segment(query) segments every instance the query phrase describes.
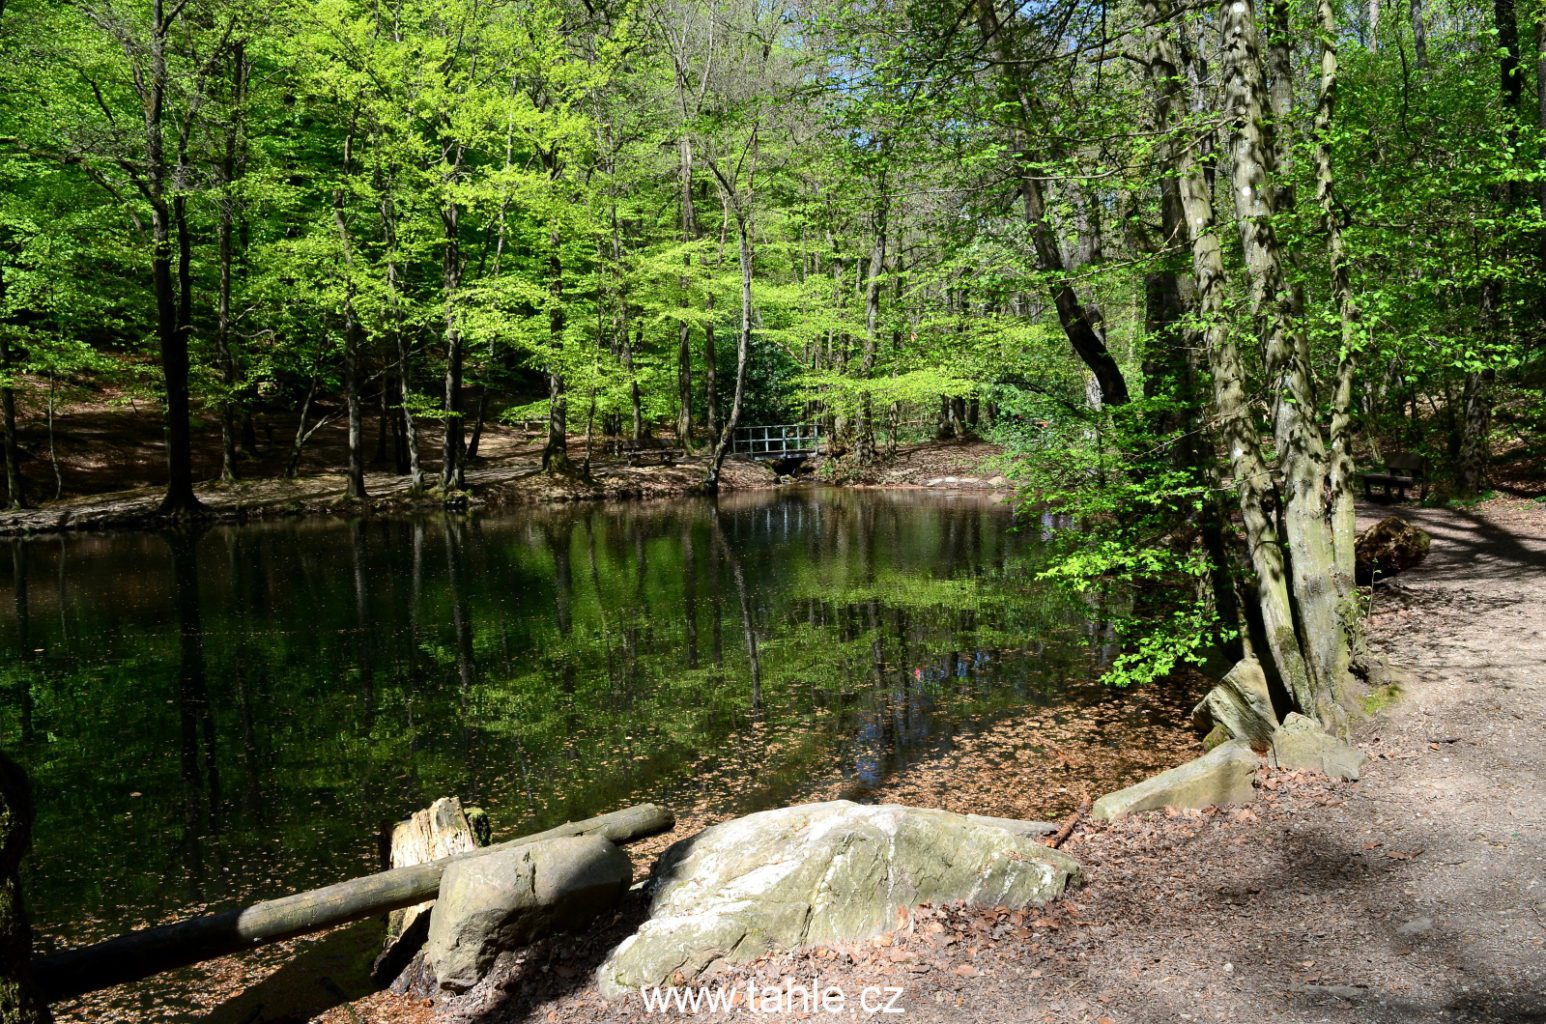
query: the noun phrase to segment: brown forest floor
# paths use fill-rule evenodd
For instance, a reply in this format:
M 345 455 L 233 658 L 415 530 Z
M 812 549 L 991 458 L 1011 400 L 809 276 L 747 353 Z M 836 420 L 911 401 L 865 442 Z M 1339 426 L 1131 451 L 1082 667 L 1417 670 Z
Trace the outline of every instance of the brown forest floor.
M 968 1024 L 1033 1021 L 1115 1024 L 1187 1021 L 1269 1022 L 1546 1021 L 1546 650 L 1546 506 L 1507 498 L 1470 511 L 1402 508 L 1435 537 L 1428 563 L 1375 589 L 1371 632 L 1375 647 L 1408 668 L 1402 698 L 1361 725 L 1358 741 L 1371 757 L 1360 783 L 1340 783 L 1288 773 L 1264 773 L 1257 806 L 1220 813 L 1152 814 L 1114 824 L 1082 824 L 1066 847 L 1088 867 L 1088 883 L 1045 915 L 927 908 L 906 929 L 854 947 L 770 957 L 731 978 L 775 985 L 786 976 L 836 984 L 855 996 L 864 984 L 901 985 L 905 1020 Z M 639 1002 L 603 1003 L 586 979 L 606 944 L 625 934 L 641 908 L 626 909 L 605 935 L 554 941 L 525 953 L 490 984 L 445 1003 L 380 994 L 328 1012 L 325 1021 L 599 1021 L 647 1019 Z M 964 778 L 929 771 L 896 782 L 902 801 L 950 805 L 958 787 L 979 810 L 1013 805 L 1027 782 L 988 761 Z M 821 1019 L 825 1017 L 756 1013 L 741 1019 Z

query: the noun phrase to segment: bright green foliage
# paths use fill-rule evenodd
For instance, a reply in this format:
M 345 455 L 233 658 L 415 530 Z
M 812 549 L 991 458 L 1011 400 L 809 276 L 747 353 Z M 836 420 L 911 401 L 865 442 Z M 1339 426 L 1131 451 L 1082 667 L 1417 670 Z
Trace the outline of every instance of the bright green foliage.
M 1182 294 L 1180 320 L 1160 323 L 1152 285 L 1167 273 L 1193 288 L 1189 240 L 1162 203 L 1182 146 L 1203 162 L 1227 275 L 1217 315 L 1239 347 L 1251 420 L 1269 448 L 1274 403 L 1234 212 L 1218 8 L 1063 2 L 1032 8 L 919 0 L 638 0 L 601 6 L 569 0 L 284 0 L 187 0 L 166 35 L 165 137 L 176 200 L 179 298 L 188 308 L 195 415 L 275 416 L 355 390 L 369 407 L 442 427 L 548 416 L 550 397 L 565 396 L 569 434 L 610 435 L 689 428 L 699 449 L 728 416 L 742 315 L 740 223 L 747 225 L 750 331 L 743 424 L 821 420 L 844 472 L 857 472 L 896 438 L 986 432 L 1006 443 L 1029 500 L 1081 524 L 1055 577 L 1130 610 L 1120 680 L 1144 679 L 1229 637 L 1218 587 L 1250 589 L 1202 339 L 1208 326 Z M 1489 448 L 1497 471 L 1541 455 L 1546 182 L 1538 98 L 1537 9 L 1422 0 L 1370 27 L 1364 5 L 1335 4 L 1340 72 L 1334 116 L 1317 121 L 1322 35 L 1313 3 L 1257 4 L 1277 152 L 1268 174 L 1294 329 L 1307 334 L 1317 418 L 1328 419 L 1341 356 L 1351 354 L 1353 452 L 1360 465 L 1399 450 L 1428 455 L 1444 492 L 1483 489 Z M 3 379 L 32 411 L 61 386 L 159 398 L 142 94 L 152 2 L 9 0 L 0 18 L 0 325 L 12 354 Z M 1155 31 L 1188 53 L 1183 104 L 1162 125 L 1146 63 Z M 1316 175 L 1319 146 L 1328 152 L 1354 316 L 1340 304 Z M 1095 386 L 1103 356 L 1132 401 Z M 1079 348 L 1081 321 L 1103 351 Z

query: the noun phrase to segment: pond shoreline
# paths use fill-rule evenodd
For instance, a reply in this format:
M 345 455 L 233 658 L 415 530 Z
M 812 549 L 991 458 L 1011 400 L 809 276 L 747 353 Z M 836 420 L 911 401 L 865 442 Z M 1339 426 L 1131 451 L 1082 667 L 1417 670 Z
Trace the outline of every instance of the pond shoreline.
M 1534 640 L 1546 611 L 1546 522 L 1538 506 L 1506 498 L 1475 511 L 1415 509 L 1411 515 L 1436 537 L 1429 563 L 1379 586 L 1369 626 L 1373 648 L 1409 666 L 1400 698 L 1365 721 L 1354 737 L 1372 759 L 1359 783 L 1276 769 L 1266 769 L 1253 807 L 1141 814 L 1115 822 L 1083 822 L 1064 849 L 1086 866 L 1088 883 L 1016 928 L 1004 912 L 952 905 L 924 908 L 899 930 L 866 941 L 767 955 L 717 976 L 720 986 L 778 986 L 791 977 L 854 992 L 877 982 L 899 986 L 906 1019 L 946 1024 L 1113 1021 L 1165 1024 L 1178 1020 L 1269 1020 L 1300 1024 L 1431 1019 L 1524 1020 L 1539 1012 L 1543 981 L 1541 914 L 1533 891 L 1541 859 L 1528 826 L 1540 821 L 1539 753 L 1541 656 Z M 600 1024 L 639 1019 L 639 1000 L 607 1001 L 586 968 L 634 929 L 647 911 L 642 898 L 624 908 L 605 933 L 550 939 L 518 954 L 488 991 L 430 1001 L 381 992 L 318 1016 L 320 1024 L 558 1020 Z M 772 1013 L 763 1020 L 806 1020 L 804 1013 Z M 1499 721 L 1500 700 L 1514 712 Z
M 401 475 L 382 473 L 366 474 L 367 500 L 351 502 L 345 498 L 346 477 L 338 471 L 287 479 L 270 477 L 201 483 L 195 490 L 206 511 L 196 522 L 215 524 L 243 523 L 301 517 L 379 517 L 441 511 L 488 512 L 512 507 L 590 502 L 621 502 L 700 495 L 708 457 L 696 455 L 667 466 L 633 467 L 610 461 L 595 466 L 590 479 L 547 475 L 528 456 L 484 460 L 468 470 L 468 489 L 448 500 L 438 488 L 415 492 Z M 155 530 L 187 524 L 158 512 L 162 491 L 151 485 L 65 499 L 34 508 L 0 512 L 0 537 L 29 537 L 64 533 Z M 998 446 L 973 440 L 904 446 L 856 480 L 830 482 L 834 486 L 882 490 L 1009 491 L 1013 484 L 995 472 L 973 472 L 983 463 L 1002 454 Z M 745 492 L 829 482 L 805 476 L 793 481 L 776 473 L 768 464 L 733 456 L 722 466 L 721 492 Z

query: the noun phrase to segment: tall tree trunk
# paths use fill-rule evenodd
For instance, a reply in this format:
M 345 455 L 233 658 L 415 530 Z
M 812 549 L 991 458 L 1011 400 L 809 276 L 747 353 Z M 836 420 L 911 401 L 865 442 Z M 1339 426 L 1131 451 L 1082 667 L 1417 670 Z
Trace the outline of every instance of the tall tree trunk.
M 1345 727 L 1342 707 L 1349 655 L 1343 596 L 1351 586 L 1338 582 L 1336 550 L 1325 503 L 1326 457 L 1324 436 L 1317 420 L 1307 336 L 1294 314 L 1294 302 L 1286 280 L 1267 174 L 1271 158 L 1271 139 L 1264 129 L 1264 86 L 1256 20 L 1249 0 L 1226 0 L 1222 5 L 1225 89 L 1231 125 L 1232 191 L 1253 309 L 1261 323 L 1281 490 L 1280 526 L 1286 548 L 1295 635 L 1300 646 L 1306 676 L 1284 679 L 1300 709 L 1341 732 Z
M 677 362 L 677 392 L 678 406 L 676 430 L 678 441 L 685 449 L 691 447 L 692 406 L 691 369 L 691 335 L 690 326 L 685 319 L 679 327 Z M 689 244 L 696 238 L 697 230 L 693 198 L 693 154 L 690 139 L 685 131 L 679 143 L 681 227 L 684 244 Z M 682 302 L 685 309 L 689 301 L 688 293 L 690 280 L 685 270 L 680 282 L 683 295 Z M 691 268 L 691 255 L 683 255 L 684 268 Z
M 1409 12 L 1413 37 L 1414 55 L 1414 62 L 1417 69 L 1424 70 L 1428 67 L 1427 36 L 1422 0 L 1409 0 Z
M 445 304 L 444 329 L 446 352 L 441 487 L 448 494 L 465 488 L 465 444 L 461 394 L 463 388 L 464 346 L 457 306 L 462 270 L 459 229 L 460 206 L 452 200 L 442 208 L 442 223 L 445 246 L 442 269 L 442 284 Z
M 352 501 L 365 500 L 363 433 L 358 364 L 363 333 L 360 326 L 355 306 L 355 285 L 352 246 L 346 216 L 345 191 L 341 185 L 333 190 L 334 219 L 342 250 L 344 283 L 343 318 L 344 347 L 343 363 L 347 410 L 348 460 L 346 499 Z M 351 173 L 351 155 L 353 132 L 352 127 L 343 142 L 342 173 L 346 181 Z
M 1316 688 L 1302 649 L 1289 587 L 1289 570 L 1272 511 L 1276 498 L 1247 394 L 1241 355 L 1226 312 L 1227 290 L 1223 252 L 1205 171 L 1194 146 L 1183 144 L 1169 148 L 1188 236 L 1197 293 L 1197 317 L 1201 324 L 1213 387 L 1213 407 L 1239 502 L 1247 552 L 1256 577 L 1256 596 L 1265 650 L 1259 652 L 1272 677 L 1302 709 L 1339 729 L 1342 712 Z M 1144 0 L 1143 8 L 1148 22 L 1149 70 L 1155 95 L 1156 123 L 1161 130 L 1174 131 L 1181 125 L 1189 108 L 1182 93 L 1183 63 L 1167 27 L 1176 15 L 1168 0 Z M 1241 26 L 1225 22 L 1234 34 L 1228 38 L 1233 48 L 1242 47 Z M 1231 75 L 1232 96 L 1247 84 L 1236 69 Z M 1235 52 L 1230 63 L 1239 62 L 1246 54 Z M 1230 0 L 1242 8 L 1249 19 L 1249 9 L 1239 0 Z
M 243 40 L 232 44 L 230 62 L 231 84 L 231 112 L 225 135 L 220 167 L 222 193 L 219 199 L 216 227 L 219 273 L 215 343 L 224 392 L 220 404 L 221 441 L 222 445 L 221 480 L 230 483 L 236 478 L 237 432 L 235 393 L 239 383 L 239 369 L 233 346 L 233 324 L 232 301 L 234 261 L 234 243 L 237 201 L 232 191 L 245 163 L 243 129 L 248 69 Z
M 6 378 L 0 385 L 0 420 L 3 424 L 3 444 L 7 492 L 7 508 L 20 509 L 27 507 L 25 488 L 20 466 L 20 452 L 17 437 L 15 397 L 10 378 L 14 370 L 13 355 L 9 337 L 5 330 L 4 325 L 0 325 L 0 373 Z M 0 305 L 4 301 L 6 286 L 2 267 L 0 270 Z
M 1315 126 L 1316 191 L 1330 260 L 1332 290 L 1337 302 L 1341 327 L 1341 343 L 1332 400 L 1328 478 L 1331 522 L 1338 582 L 1343 589 L 1343 601 L 1349 598 L 1355 571 L 1356 512 L 1353 480 L 1355 471 L 1352 456 L 1352 386 L 1361 315 L 1354 296 L 1342 233 L 1342 216 L 1336 203 L 1332 161 L 1331 134 L 1335 116 L 1338 82 L 1337 22 L 1333 0 L 1317 0 L 1317 20 L 1321 42 L 1321 79 Z
M 1546 139 L 1546 12 L 1538 11 L 1536 18 L 1537 74 L 1537 94 L 1536 127 L 1541 133 L 1541 138 Z M 1537 185 L 1537 201 L 1542 219 L 1546 222 L 1546 178 Z M 1546 273 L 1546 229 L 1538 233 L 1538 252 L 1542 271 Z
M 400 402 L 401 422 L 407 458 L 411 492 L 418 493 L 424 489 L 425 478 L 421 461 L 415 420 L 411 407 L 411 371 L 409 342 L 403 329 L 400 301 L 400 270 L 398 262 L 396 208 L 391 196 L 392 181 L 388 180 L 382 187 L 381 211 L 385 249 L 385 277 L 388 315 L 397 355 L 398 397 Z
M 724 199 L 735 222 L 738 245 L 738 260 L 741 277 L 741 315 L 737 343 L 736 377 L 730 410 L 716 442 L 704 486 L 708 493 L 717 495 L 722 465 L 730 447 L 742 410 L 753 325 L 752 287 L 753 275 L 753 250 L 748 216 L 739 199 L 721 182 Z
M 1478 495 L 1488 484 L 1493 393 L 1496 374 L 1495 367 L 1488 366 L 1468 372 L 1464 384 L 1457 487 L 1464 496 Z M 1514 0 L 1494 0 L 1493 7 L 1498 46 L 1500 86 L 1510 150 L 1517 151 L 1519 116 L 1523 95 L 1523 83 L 1517 14 Z M 1479 316 L 1480 327 L 1491 340 L 1507 331 L 1503 307 L 1505 283 L 1501 276 L 1491 275 L 1482 283 Z M 1494 188 L 1494 198 L 1505 216 L 1513 215 L 1517 206 L 1518 194 L 1514 182 L 1504 182 Z
M 144 94 L 144 122 L 146 133 L 145 189 L 151 210 L 152 234 L 152 281 L 156 304 L 157 331 L 166 399 L 167 487 L 158 511 L 165 517 L 180 518 L 195 516 L 204 511 L 193 490 L 189 376 L 189 335 L 180 307 L 173 266 L 173 209 L 167 198 L 170 168 L 166 159 L 164 111 L 168 81 L 166 46 L 171 26 L 163 0 L 152 0 L 148 79 Z
M 566 326 L 566 318 L 563 302 L 563 267 L 559 249 L 561 238 L 555 229 L 550 236 L 550 251 L 548 263 L 549 315 L 549 335 L 553 353 L 554 364 L 549 373 L 549 410 L 547 439 L 542 456 L 542 466 L 545 472 L 561 475 L 571 475 L 574 470 L 567 453 L 567 402 L 565 381 L 561 366 Z
M 884 270 L 887 250 L 888 204 L 884 196 L 886 186 L 883 174 L 879 183 L 880 197 L 873 213 L 873 242 L 866 273 L 865 292 L 866 332 L 861 354 L 860 375 L 866 386 L 873 372 L 877 356 L 880 325 L 881 280 Z M 856 441 L 856 460 L 861 465 L 871 464 L 876 458 L 875 432 L 872 397 L 866 390 L 861 392 Z M 879 148 L 884 154 L 884 142 Z

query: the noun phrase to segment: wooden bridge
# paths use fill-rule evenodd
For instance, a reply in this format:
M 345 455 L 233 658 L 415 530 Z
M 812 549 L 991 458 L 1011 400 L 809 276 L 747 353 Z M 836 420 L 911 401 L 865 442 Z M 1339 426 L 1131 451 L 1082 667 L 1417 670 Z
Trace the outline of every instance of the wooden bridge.
M 803 457 L 815 454 L 820 450 L 822 436 L 820 424 L 807 423 L 801 424 L 763 425 L 737 428 L 733 434 L 731 453 L 756 459 L 772 461 Z

